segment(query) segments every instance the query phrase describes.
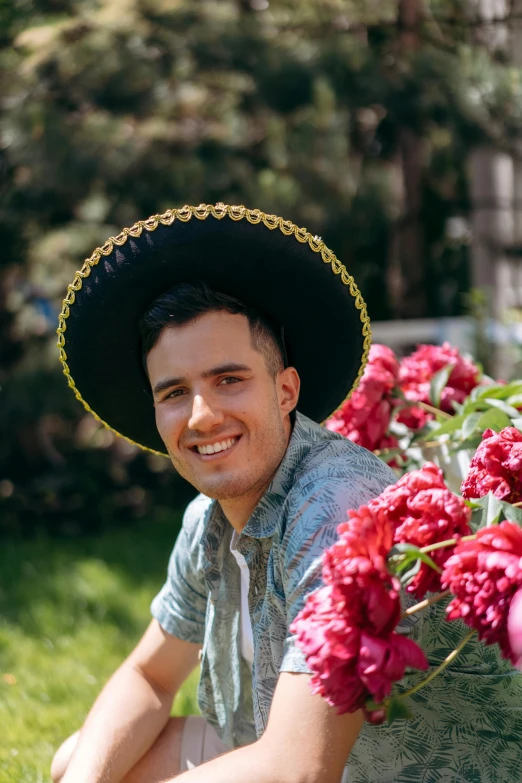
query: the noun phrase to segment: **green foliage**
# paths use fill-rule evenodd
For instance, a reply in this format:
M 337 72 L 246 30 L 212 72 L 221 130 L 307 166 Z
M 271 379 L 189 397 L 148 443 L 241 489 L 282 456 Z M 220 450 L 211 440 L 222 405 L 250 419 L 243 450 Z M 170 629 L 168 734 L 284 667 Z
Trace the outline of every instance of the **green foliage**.
M 0 783 L 50 781 L 48 772 L 53 754 L 62 741 L 79 727 L 104 683 L 135 645 L 150 621 L 149 603 L 164 581 L 168 556 L 180 525 L 180 511 L 161 516 L 156 515 L 134 526 L 131 536 L 113 530 L 95 538 L 83 537 L 73 542 L 41 538 L 28 542 L 3 542 L 0 552 L 0 721 L 2 728 L 0 743 Z M 195 698 L 196 672 L 178 694 L 174 707 L 175 714 L 197 713 Z
M 414 714 L 402 699 L 397 696 L 392 696 L 386 703 L 386 714 L 387 722 L 391 725 L 394 721 L 399 719 L 406 720 L 411 720 L 414 718 Z
M 522 526 L 522 509 L 510 503 L 499 500 L 491 491 L 488 494 L 481 498 L 466 501 L 467 505 L 473 509 L 473 526 L 474 530 L 491 525 L 499 524 L 502 521 L 507 520 Z
M 458 406 L 458 413 L 451 418 L 434 424 L 429 434 L 430 441 L 436 441 L 440 439 L 448 444 L 450 451 L 476 448 L 481 441 L 483 432 L 489 428 L 497 432 L 510 425 L 522 430 L 522 419 L 520 407 L 522 407 L 522 383 L 519 379 L 507 384 L 488 384 L 475 387 L 464 404 Z
M 446 386 L 453 369 L 453 365 L 448 364 L 434 375 L 430 383 L 430 402 L 435 407 L 440 408 L 441 395 L 443 390 Z
M 60 469 L 82 493 L 80 471 L 91 473 L 91 462 L 130 465 L 111 449 L 95 453 L 77 445 L 82 411 L 71 412 L 60 391 L 54 335 L 60 301 L 75 271 L 98 244 L 135 220 L 180 204 L 221 201 L 239 203 L 283 215 L 321 235 L 347 265 L 359 283 L 374 319 L 394 316 L 398 306 L 386 282 L 397 265 L 421 266 L 427 299 L 424 315 L 452 315 L 463 311 L 462 293 L 467 290 L 467 238 L 453 236 L 446 221 L 468 211 L 466 155 L 479 140 L 508 145 L 520 129 L 521 83 L 518 72 L 490 56 L 466 26 L 466 10 L 447 0 L 430 0 L 415 33 L 414 45 L 407 45 L 396 2 L 282 0 L 269 6 L 236 0 L 101 0 L 19 0 L 0 5 L 0 170 L 3 174 L 0 195 L 0 376 L 2 404 L 17 413 L 0 422 L 0 502 L 7 501 L 11 530 L 25 507 L 33 508 L 41 502 L 30 482 L 47 484 L 56 469 L 56 451 L 71 464 Z M 422 251 L 408 261 L 393 254 L 397 238 L 411 223 L 420 231 Z M 418 207 L 404 201 L 404 162 L 411 156 L 420 161 Z M 92 513 L 100 519 L 113 516 L 102 501 L 109 490 L 97 494 Z M 39 387 L 55 389 L 41 413 Z M 155 483 L 151 469 L 142 490 Z M 16 463 L 27 478 L 12 473 Z
M 388 567 L 392 574 L 396 575 L 399 579 L 402 586 L 405 587 L 410 583 L 419 571 L 423 563 L 440 573 L 440 568 L 426 552 L 422 552 L 420 548 L 412 544 L 406 543 L 400 543 L 393 546 L 388 555 Z

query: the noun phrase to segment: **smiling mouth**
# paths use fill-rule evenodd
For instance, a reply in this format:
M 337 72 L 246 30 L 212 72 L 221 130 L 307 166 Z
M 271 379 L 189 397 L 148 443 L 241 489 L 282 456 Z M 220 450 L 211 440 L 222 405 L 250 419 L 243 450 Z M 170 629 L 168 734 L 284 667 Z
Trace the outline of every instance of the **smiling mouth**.
M 191 447 L 193 448 L 191 449 L 200 455 L 206 456 L 228 451 L 239 440 L 240 436 L 236 436 L 211 444 Z

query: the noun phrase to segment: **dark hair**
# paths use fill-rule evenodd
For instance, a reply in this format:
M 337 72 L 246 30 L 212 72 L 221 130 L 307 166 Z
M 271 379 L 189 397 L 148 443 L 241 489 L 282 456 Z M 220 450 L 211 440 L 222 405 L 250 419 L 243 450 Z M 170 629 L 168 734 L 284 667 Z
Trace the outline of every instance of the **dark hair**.
M 251 342 L 254 349 L 263 354 L 268 370 L 273 377 L 286 366 L 286 357 L 282 332 L 267 317 L 233 297 L 226 294 L 213 291 L 203 282 L 180 284 L 159 296 L 141 318 L 139 324 L 141 339 L 143 363 L 146 371 L 146 357 L 157 341 L 164 328 L 181 326 L 194 320 L 209 312 L 223 311 L 233 314 L 241 314 L 247 318 L 250 326 Z

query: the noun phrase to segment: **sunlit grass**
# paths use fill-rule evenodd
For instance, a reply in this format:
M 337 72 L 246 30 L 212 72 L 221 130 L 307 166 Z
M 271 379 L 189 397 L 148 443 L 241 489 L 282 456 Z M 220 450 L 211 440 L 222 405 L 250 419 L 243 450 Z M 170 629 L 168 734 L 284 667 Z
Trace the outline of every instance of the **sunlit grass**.
M 54 749 L 70 734 L 78 728 L 103 684 L 137 642 L 150 620 L 149 607 L 151 600 L 164 581 L 168 557 L 179 528 L 180 515 L 174 515 L 169 519 L 158 519 L 93 538 L 70 541 L 46 539 L 28 542 L 3 542 L 0 546 L 0 783 L 47 783 L 50 779 L 48 772 Z M 196 672 L 176 698 L 175 714 L 197 712 L 195 701 Z

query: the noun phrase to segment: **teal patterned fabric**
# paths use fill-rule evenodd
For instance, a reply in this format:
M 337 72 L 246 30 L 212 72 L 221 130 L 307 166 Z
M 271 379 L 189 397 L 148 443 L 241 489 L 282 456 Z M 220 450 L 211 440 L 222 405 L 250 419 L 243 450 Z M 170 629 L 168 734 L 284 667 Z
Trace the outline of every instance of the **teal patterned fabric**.
M 237 541 L 237 549 L 244 555 L 250 571 L 249 607 L 254 639 L 254 658 L 252 673 L 240 653 L 240 573 L 230 549 L 232 530 L 218 503 L 200 495 L 188 507 L 170 560 L 167 581 L 151 605 L 152 614 L 167 632 L 202 646 L 201 674 L 198 695 L 200 709 L 229 749 L 254 741 L 266 728 L 270 706 L 280 671 L 308 672 L 306 662 L 288 629 L 309 593 L 321 585 L 321 554 L 337 537 L 336 526 L 346 518 L 347 508 L 356 508 L 378 494 L 396 478 L 389 468 L 371 453 L 320 426 L 298 413 L 286 454 L 273 479 Z M 522 782 L 522 678 L 498 659 L 496 649 L 470 643 L 454 666 L 411 699 L 417 719 L 376 727 L 365 724 L 349 759 L 342 783 L 487 783 Z M 437 665 L 466 633 L 461 623 L 443 623 L 439 606 L 423 618 L 414 617 L 402 631 L 410 634 L 426 649 L 431 665 Z M 417 680 L 411 676 L 400 685 L 407 688 Z

